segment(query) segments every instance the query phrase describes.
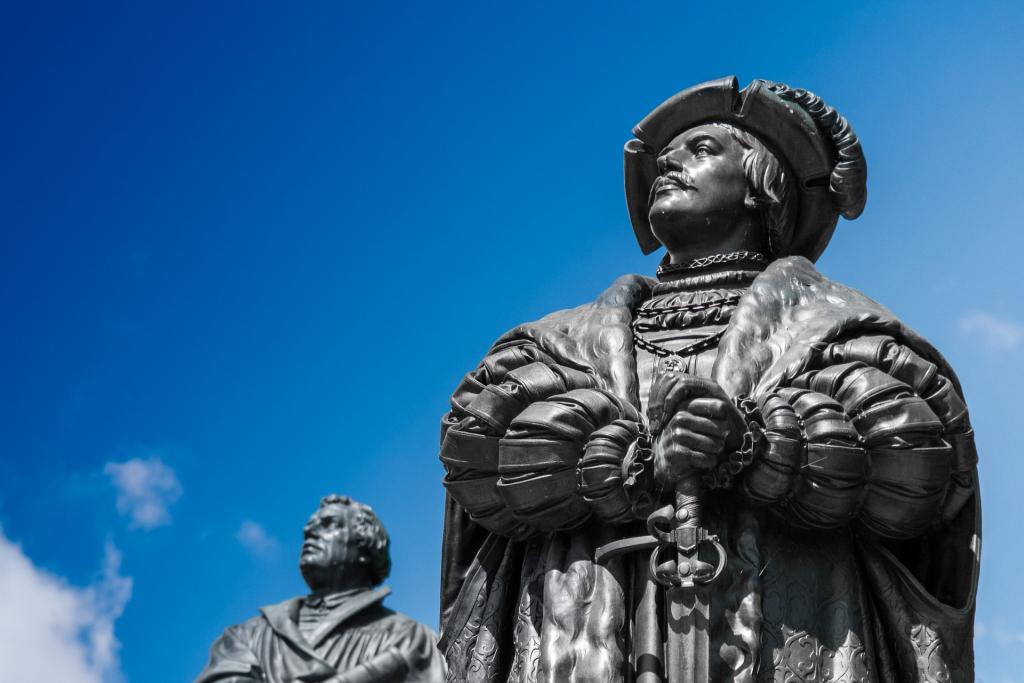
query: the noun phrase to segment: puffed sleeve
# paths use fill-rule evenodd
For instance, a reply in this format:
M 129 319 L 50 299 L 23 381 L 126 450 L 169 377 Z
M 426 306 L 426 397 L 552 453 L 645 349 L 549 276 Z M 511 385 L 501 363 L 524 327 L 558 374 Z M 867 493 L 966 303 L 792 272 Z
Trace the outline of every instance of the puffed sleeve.
M 826 347 L 817 366 L 796 377 L 792 382 L 761 397 L 759 405 L 765 433 L 759 455 L 742 480 L 742 489 L 754 502 L 783 507 L 794 524 L 815 529 L 831 528 L 855 521 L 883 538 L 904 539 L 919 536 L 956 511 L 960 476 L 971 476 L 976 458 L 965 405 L 948 378 L 942 376 L 937 367 L 889 337 L 863 337 Z
M 582 522 L 590 512 L 578 486 L 578 465 L 590 433 L 622 417 L 640 418 L 633 407 L 598 387 L 598 381 L 589 374 L 558 364 L 527 341 L 497 347 L 460 385 L 452 398 L 452 409 L 443 420 L 440 458 L 447 472 L 444 483 L 451 497 L 466 509 L 472 520 L 494 533 L 517 539 L 537 532 L 569 528 Z
M 870 336 L 857 338 L 840 344 L 833 344 L 826 348 L 822 357 L 823 364 L 859 361 L 880 369 L 910 386 L 915 394 L 922 397 L 942 426 L 942 440 L 950 446 L 952 459 L 950 477 L 942 505 L 941 522 L 949 522 L 954 519 L 975 490 L 975 480 L 978 457 L 967 407 L 958 387 L 950 377 L 944 375 L 936 364 L 926 360 L 909 348 L 886 336 Z
M 626 419 L 618 419 L 593 432 L 585 447 L 578 469 L 580 494 L 595 515 L 611 523 L 621 523 L 647 516 L 655 508 L 653 458 L 646 430 L 642 422 Z
M 505 436 L 499 443 L 499 471 L 498 492 L 515 517 L 533 528 L 544 532 L 568 529 L 582 524 L 590 515 L 592 510 L 579 489 L 580 464 L 584 449 L 594 432 L 618 420 L 639 421 L 640 416 L 634 407 L 608 391 L 584 387 L 532 403 L 513 420 Z

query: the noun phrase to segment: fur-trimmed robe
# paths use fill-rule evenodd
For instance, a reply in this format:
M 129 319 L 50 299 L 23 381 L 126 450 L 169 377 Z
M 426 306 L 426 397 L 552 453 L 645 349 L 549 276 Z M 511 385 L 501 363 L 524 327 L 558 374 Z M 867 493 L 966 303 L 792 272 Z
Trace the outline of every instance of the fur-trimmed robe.
M 737 505 L 726 493 L 708 507 L 705 524 L 721 536 L 729 552 L 729 570 L 712 592 L 712 681 L 973 681 L 973 619 L 980 550 L 979 502 L 971 443 L 957 442 L 955 459 L 968 474 L 946 510 L 948 523 L 923 538 L 884 545 L 850 528 L 814 533 L 795 530 L 773 514 Z M 512 542 L 478 527 L 451 497 L 446 511 L 442 584 L 442 641 L 452 681 L 628 681 L 631 675 L 630 642 L 634 582 L 645 570 L 646 558 L 618 558 L 604 567 L 593 563 L 594 548 L 613 539 L 642 533 L 642 525 L 610 525 L 597 519 L 576 530 Z M 939 353 L 885 308 L 852 289 L 824 278 L 805 258 L 793 257 L 772 262 L 743 296 L 720 343 L 712 377 L 731 395 L 759 396 L 794 379 L 830 341 L 886 334 L 935 364 L 961 394 L 954 375 Z M 559 363 L 588 372 L 620 397 L 638 405 L 636 365 L 630 327 L 633 310 L 650 294 L 651 280 L 638 276 L 621 277 L 592 304 L 557 312 L 508 332 L 494 348 L 525 339 Z M 915 558 L 914 569 L 897 559 Z

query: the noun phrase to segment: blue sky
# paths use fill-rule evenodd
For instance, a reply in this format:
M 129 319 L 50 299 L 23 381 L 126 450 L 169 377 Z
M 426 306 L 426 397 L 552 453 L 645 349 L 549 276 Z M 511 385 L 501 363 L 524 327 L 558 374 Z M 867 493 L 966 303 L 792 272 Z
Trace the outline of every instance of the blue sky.
M 515 324 L 590 299 L 619 273 L 653 272 L 658 256 L 643 257 L 633 243 L 621 191 L 621 149 L 633 124 L 662 99 L 693 83 L 729 74 L 782 81 L 818 92 L 850 119 L 863 140 L 869 164 L 869 202 L 859 221 L 841 224 L 820 269 L 885 303 L 945 352 L 964 382 L 981 450 L 985 539 L 977 644 L 979 681 L 1021 681 L 1010 655 L 1024 650 L 1019 511 L 1024 470 L 1019 443 L 1024 327 L 1019 284 L 1024 244 L 1020 214 L 1023 9 L 1016 3 L 834 3 L 808 11 L 806 3 L 578 3 L 63 3 L 7 1 L 0 6 L 3 149 L 0 159 L 0 387 L 0 617 L 18 616 L 20 642 L 0 626 L 0 668 L 22 681 L 35 677 L 18 668 L 28 653 L 45 652 L 55 680 L 168 683 L 192 679 L 217 633 L 266 604 L 302 592 L 296 561 L 302 523 L 323 494 L 336 491 L 373 504 L 394 537 L 393 607 L 435 624 L 443 496 L 436 430 L 451 389 L 501 332 Z

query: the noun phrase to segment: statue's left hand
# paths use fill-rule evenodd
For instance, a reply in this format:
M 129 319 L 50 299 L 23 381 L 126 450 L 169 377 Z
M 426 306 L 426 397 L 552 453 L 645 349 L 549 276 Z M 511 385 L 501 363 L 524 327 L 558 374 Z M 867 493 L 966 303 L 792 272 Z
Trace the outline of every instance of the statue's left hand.
M 745 429 L 744 417 L 722 388 L 712 380 L 677 372 L 663 372 L 656 375 L 649 402 L 648 415 L 652 433 L 657 435 L 653 445 L 655 477 L 664 484 L 671 485 L 697 471 L 707 470 L 715 467 L 721 458 L 740 447 Z

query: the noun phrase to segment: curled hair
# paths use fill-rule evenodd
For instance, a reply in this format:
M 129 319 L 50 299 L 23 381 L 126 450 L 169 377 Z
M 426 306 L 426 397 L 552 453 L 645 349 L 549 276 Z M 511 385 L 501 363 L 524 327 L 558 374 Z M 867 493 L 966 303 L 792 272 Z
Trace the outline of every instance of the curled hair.
M 756 137 L 747 131 L 728 123 L 714 122 L 714 126 L 727 130 L 743 149 L 742 165 L 747 181 L 746 207 L 759 210 L 768 238 L 769 249 L 772 256 L 783 254 L 790 240 L 795 223 L 797 202 L 791 174 L 783 162 Z
M 390 575 L 391 563 L 389 551 L 390 541 L 387 532 L 371 507 L 345 496 L 331 494 L 321 498 L 319 509 L 332 505 L 338 505 L 348 507 L 350 511 L 350 526 L 356 546 L 361 551 L 358 562 L 366 566 L 369 578 L 373 586 L 381 583 Z

